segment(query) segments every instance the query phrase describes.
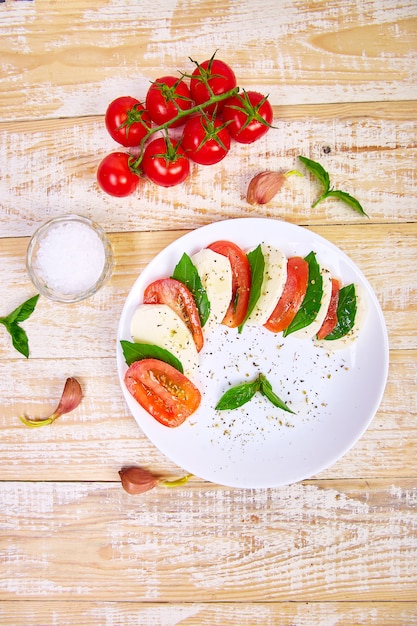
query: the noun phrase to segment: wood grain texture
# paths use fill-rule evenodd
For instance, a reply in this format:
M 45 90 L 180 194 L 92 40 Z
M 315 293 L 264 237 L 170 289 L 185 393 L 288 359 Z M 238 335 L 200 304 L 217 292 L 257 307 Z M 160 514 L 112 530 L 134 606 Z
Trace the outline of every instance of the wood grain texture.
M 330 173 L 332 184 L 358 198 L 372 222 L 411 222 L 416 218 L 416 183 L 414 173 L 417 154 L 417 128 L 415 122 L 415 107 L 409 103 L 388 103 L 380 106 L 358 104 L 330 109 L 326 107 L 275 107 L 275 128 L 259 141 L 248 146 L 233 143 L 230 154 L 217 165 L 208 167 L 193 165 L 190 178 L 178 187 L 163 189 L 144 180 L 135 194 L 126 198 L 112 198 L 99 189 L 96 180 L 96 168 L 106 154 L 117 148 L 107 134 L 102 117 L 15 123 L 0 123 L 0 150 L 3 155 L 3 175 L 0 179 L 0 208 L 3 215 L 0 232 L 3 237 L 30 236 L 38 226 L 51 217 L 72 212 L 92 217 L 110 232 L 189 229 L 226 218 L 266 216 L 301 224 L 346 223 L 365 223 L 369 221 L 336 199 L 329 199 L 312 209 L 311 204 L 320 196 L 320 187 L 300 165 L 297 156 L 301 154 L 319 161 Z M 250 206 L 246 200 L 247 187 L 252 177 L 262 170 L 288 171 L 299 167 L 305 177 L 291 177 L 276 197 L 266 206 Z
M 59 7 L 51 0 L 37 0 L 31 3 L 6 2 L 1 8 L 0 33 L 3 49 L 1 62 L 3 95 L 0 110 L 0 120 L 16 119 L 71 117 L 102 114 L 115 92 L 141 96 L 150 81 L 166 73 L 166 69 L 189 72 L 194 68 L 189 56 L 201 62 L 212 55 L 217 48 L 235 69 L 240 85 L 269 93 L 273 104 L 298 104 L 417 99 L 415 76 L 417 19 L 413 0 L 387 0 L 382 4 L 377 0 L 335 0 L 329 3 L 285 0 L 264 0 L 261 12 L 257 0 L 240 1 L 238 11 L 233 0 L 178 0 L 171 2 L 156 0 L 144 16 L 143 5 L 132 0 L 124 2 L 98 1 L 93 6 L 84 0 L 76 0 Z M 43 27 L 40 32 L 38 24 L 41 19 Z
M 0 606 L 0 625 L 5 626 L 12 624 L 29 624 L 33 626 L 79 626 L 83 624 L 93 623 L 97 626 L 144 624 L 148 626 L 237 626 L 313 626 L 400 626 L 413 626 L 416 622 L 414 603 L 396 602 L 331 602 L 244 602 L 218 602 L 202 603 L 194 602 L 177 604 L 173 603 L 166 604 L 153 602 L 140 603 L 131 601 L 119 602 L 72 602 L 66 601 L 50 602 L 26 601 L 18 603 L 4 600 Z
M 31 357 L 66 358 L 79 358 L 82 348 L 88 348 L 89 355 L 114 356 L 117 326 L 125 299 L 139 274 L 158 252 L 185 233 L 185 231 L 170 231 L 162 233 L 131 232 L 111 235 L 116 261 L 115 271 L 109 283 L 83 306 L 59 304 L 41 298 L 38 304 L 35 315 L 27 322 L 28 328 L 32 328 Z M 365 275 L 380 301 L 388 327 L 391 348 L 417 348 L 416 304 L 417 282 L 415 274 L 408 271 L 415 261 L 417 253 L 416 241 L 417 227 L 416 223 L 379 225 L 366 223 L 362 225 L 326 226 L 310 227 L 311 230 L 335 244 L 353 260 Z M 1 307 L 5 315 L 34 292 L 25 269 L 25 254 L 28 238 L 0 240 L 0 279 L 14 289 L 6 290 Z M 3 343 L 0 349 L 0 358 L 16 356 L 12 348 Z M 45 332 L 49 341 L 47 348 L 45 342 Z
M 25 251 L 34 229 L 51 217 L 72 211 L 94 218 L 109 232 L 117 263 L 111 281 L 93 298 L 75 305 L 58 305 L 41 298 L 33 316 L 24 323 L 32 352 L 28 361 L 15 351 L 4 328 L 0 326 L 0 626 L 180 626 L 417 626 L 417 421 L 415 391 L 417 348 L 417 184 L 416 180 L 417 22 L 415 0 L 296 0 L 176 0 L 145 3 L 129 0 L 5 2 L 0 3 L 0 317 L 35 293 L 25 270 Z M 115 355 L 117 326 L 125 299 L 138 275 L 160 250 L 193 228 L 232 217 L 272 217 L 303 226 L 333 242 L 359 266 L 377 295 L 387 324 L 390 346 L 389 377 L 382 402 L 366 433 L 344 457 L 312 479 L 278 489 L 230 489 L 193 477 L 187 485 L 173 489 L 158 487 L 142 496 L 127 496 L 117 474 L 124 465 L 138 464 L 170 479 L 184 473 L 147 439 L 129 412 L 118 381 Z M 229 157 L 214 167 L 193 166 L 190 178 L 178 188 L 163 189 L 144 182 L 133 197 L 118 199 L 105 196 L 96 184 L 96 168 L 103 156 L 117 147 L 104 128 L 104 111 L 113 98 L 127 94 L 143 99 L 150 82 L 159 76 L 195 69 L 190 57 L 202 62 L 216 50 L 235 70 L 239 86 L 268 94 L 274 110 L 274 129 L 253 146 L 233 145 Z M 244 200 L 250 178 L 263 169 L 289 170 L 299 166 L 299 154 L 318 160 L 329 171 L 332 184 L 361 200 L 369 219 L 333 199 L 311 208 L 321 189 L 309 176 L 289 178 L 281 192 L 266 206 L 251 206 Z M 67 376 L 79 377 L 85 395 L 79 407 L 47 428 L 27 429 L 18 415 L 46 416 L 56 405 Z
M 45 469 L 56 479 L 113 480 L 122 465 L 134 463 L 143 464 L 176 472 L 171 463 L 164 467 L 164 459 L 145 438 L 130 416 L 119 385 L 115 358 L 117 327 L 124 301 L 137 276 L 158 251 L 182 235 L 185 231 L 124 233 L 111 235 L 116 261 L 115 272 L 109 284 L 83 305 L 58 305 L 41 298 L 35 313 L 25 325 L 29 336 L 31 356 L 28 362 L 15 352 L 4 329 L 0 329 L 5 340 L 0 344 L 0 395 L 3 399 L 0 446 L 1 456 L 7 463 L 0 465 L 0 476 L 5 479 L 26 478 L 42 479 Z M 416 408 L 414 396 L 415 380 L 414 366 L 417 352 L 416 276 L 408 271 L 417 255 L 417 225 L 367 225 L 323 226 L 312 229 L 338 246 L 356 262 L 368 278 L 381 303 L 388 328 L 391 348 L 389 381 L 380 410 L 371 427 L 354 449 L 325 475 L 343 477 L 413 476 L 416 450 Z M 25 273 L 23 259 L 28 239 L 1 239 L 0 282 L 11 285 L 3 301 L 5 315 L 33 292 Z M 72 414 L 64 417 L 50 428 L 33 431 L 21 425 L 18 416 L 25 413 L 37 417 L 46 416 L 60 396 L 64 379 L 74 374 L 81 380 L 85 395 L 82 405 Z M 18 447 L 29 463 L 20 464 L 14 453 Z M 396 265 L 390 261 L 395 255 L 400 259 Z M 100 461 L 105 450 L 106 464 Z
M 0 363 L 1 394 L 5 399 L 0 420 L 0 480 L 66 480 L 97 481 L 101 480 L 118 481 L 118 470 L 125 466 L 139 465 L 171 477 L 181 476 L 184 472 L 157 450 L 142 432 L 129 412 L 118 381 L 115 359 L 73 359 L 53 360 L 42 359 L 26 362 L 21 360 L 13 362 L 13 378 L 8 373 L 10 362 Z M 417 431 L 415 393 L 415 374 L 416 350 L 391 351 L 390 373 L 385 395 L 378 412 L 367 431 L 356 445 L 335 464 L 319 475 L 325 478 L 410 478 L 416 475 Z M 29 429 L 21 424 L 18 416 L 24 414 L 38 418 L 47 416 L 55 407 L 60 396 L 65 378 L 71 375 L 78 377 L 84 391 L 84 398 L 80 406 L 72 413 L 61 418 L 49 428 Z
M 415 480 L 325 481 L 309 482 L 275 490 L 231 490 L 191 481 L 185 488 L 169 489 L 161 487 L 135 498 L 124 493 L 116 483 L 7 483 L 2 488 L 3 507 L 0 513 L 3 532 L 2 549 L 8 565 L 0 572 L 0 598 L 10 601 L 17 595 L 22 600 L 58 597 L 68 600 L 76 596 L 84 600 L 109 600 L 109 589 L 113 601 L 176 602 L 179 596 L 185 602 L 236 601 L 358 601 L 382 600 L 387 596 L 404 601 L 415 601 L 417 561 L 411 557 L 417 549 Z

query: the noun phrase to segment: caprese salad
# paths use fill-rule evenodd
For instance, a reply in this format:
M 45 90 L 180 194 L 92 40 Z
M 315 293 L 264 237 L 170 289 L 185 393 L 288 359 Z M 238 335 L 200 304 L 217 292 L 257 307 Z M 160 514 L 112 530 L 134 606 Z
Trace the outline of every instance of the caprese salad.
M 130 327 L 132 341 L 120 341 L 128 367 L 124 379 L 127 389 L 142 407 L 161 423 L 169 427 L 179 426 L 197 409 L 201 401 L 201 393 L 191 380 L 197 369 L 205 335 L 221 324 L 244 332 L 244 325 L 257 325 L 269 332 L 309 339 L 326 348 L 338 348 L 347 346 L 356 339 L 364 316 L 364 301 L 356 284 L 343 285 L 317 258 L 313 251 L 304 257 L 296 256 L 287 257 L 274 246 L 263 243 L 246 252 L 232 241 L 218 240 L 191 256 L 184 254 L 170 277 L 163 277 L 149 284 L 144 291 L 143 298 L 132 318 Z

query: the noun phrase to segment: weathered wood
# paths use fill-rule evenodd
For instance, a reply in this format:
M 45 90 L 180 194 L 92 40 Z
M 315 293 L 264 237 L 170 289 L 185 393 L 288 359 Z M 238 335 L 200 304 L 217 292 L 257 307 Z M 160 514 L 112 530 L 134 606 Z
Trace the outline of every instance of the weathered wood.
M 189 57 L 201 62 L 219 49 L 218 56 L 227 60 L 235 70 L 239 84 L 246 89 L 255 88 L 270 95 L 273 104 L 296 104 L 416 99 L 415 62 L 417 23 L 413 2 L 388 0 L 384 2 L 352 3 L 347 0 L 339 0 L 329 9 L 325 2 L 300 2 L 295 5 L 291 0 L 264 0 L 261 11 L 257 0 L 240 1 L 238 11 L 232 3 L 221 0 L 166 2 L 159 0 L 144 12 L 141 4 L 134 2 L 112 4 L 102 0 L 92 5 L 84 0 L 76 0 L 59 7 L 51 0 L 38 0 L 20 5 L 10 1 L 1 5 L 0 34 L 2 45 L 2 102 L 0 106 L 0 118 L 4 120 L 55 117 L 73 117 L 102 114 L 114 94 L 142 96 L 151 81 L 166 73 L 191 72 L 195 68 Z
M 110 281 L 99 293 L 82 305 L 57 304 L 43 298 L 38 302 L 36 314 L 25 324 L 31 335 L 30 345 L 32 358 L 77 358 L 87 349 L 90 356 L 114 356 L 117 327 L 124 302 L 137 277 L 156 254 L 171 242 L 183 235 L 185 231 L 166 232 L 137 232 L 109 235 L 114 248 L 116 263 L 115 271 Z M 309 227 L 315 232 L 335 244 L 353 260 L 367 277 L 381 304 L 388 328 L 392 348 L 417 348 L 416 305 L 417 279 L 415 273 L 409 271 L 417 257 L 417 227 L 416 223 L 382 225 L 366 223 L 362 225 L 325 226 Z M 12 239 L 0 239 L 0 278 L 8 288 L 3 297 L 1 311 L 4 316 L 35 292 L 25 271 L 25 254 L 29 239 Z M 14 358 L 17 354 L 8 341 L 0 345 L 0 358 Z
M 409 222 L 415 220 L 415 168 L 417 133 L 414 104 L 404 102 L 380 104 L 327 105 L 310 107 L 275 107 L 274 129 L 258 142 L 248 145 L 233 143 L 230 153 L 217 165 L 208 167 L 193 165 L 190 178 L 177 187 L 165 189 L 143 180 L 134 195 L 123 198 L 110 197 L 99 189 L 96 180 L 96 168 L 107 153 L 121 148 L 107 135 L 102 117 L 8 123 L 0 123 L 0 151 L 3 156 L 0 184 L 0 207 L 5 218 L 0 225 L 1 236 L 27 236 L 50 217 L 72 212 L 92 217 L 108 231 L 136 231 L 190 229 L 221 219 L 260 216 L 277 218 L 296 223 L 316 225 L 330 223 L 368 223 L 367 219 L 336 199 L 329 199 L 312 209 L 311 204 L 320 196 L 320 187 L 300 165 L 297 157 L 301 154 L 318 161 L 329 171 L 332 184 L 356 197 L 369 215 L 370 222 Z M 297 168 L 305 174 L 304 179 L 293 175 L 269 205 L 249 205 L 246 200 L 247 187 L 252 177 L 262 170 L 288 171 Z
M 315 601 L 319 600 L 368 601 L 389 597 L 404 601 L 416 601 L 417 561 L 411 557 L 417 548 L 416 523 L 416 489 L 414 480 L 316 481 L 274 490 L 231 490 L 192 481 L 185 487 L 169 489 L 160 487 L 136 497 L 127 495 L 117 483 L 5 483 L 2 487 L 1 525 L 3 529 L 3 550 L 7 561 L 0 574 L 0 598 L 38 599 L 81 597 L 86 600 L 109 600 L 109 589 L 113 601 L 176 602 L 179 596 L 183 602 L 232 601 Z
M 41 298 L 33 316 L 25 322 L 31 353 L 28 361 L 14 350 L 5 329 L 0 325 L 0 624 L 6 626 L 109 626 L 142 625 L 251 626 L 417 625 L 417 533 L 415 364 L 417 355 L 416 119 L 417 21 L 413 0 L 311 2 L 278 0 L 232 2 L 225 0 L 157 0 L 145 6 L 133 0 L 89 3 L 84 0 L 18 2 L 0 1 L 0 317 L 35 293 L 25 270 L 25 250 L 36 227 L 51 217 L 72 211 L 94 218 L 109 232 L 117 262 L 111 281 L 92 299 L 76 305 L 60 305 Z M 117 328 L 123 304 L 136 278 L 157 253 L 187 231 L 221 219 L 259 216 L 276 218 L 305 226 L 340 247 L 361 269 L 377 294 L 387 323 L 390 345 L 390 368 L 387 386 L 378 412 L 361 439 L 343 458 L 313 479 L 279 489 L 250 490 L 225 488 L 193 477 L 187 485 L 172 490 L 160 486 L 141 496 L 128 496 L 121 488 L 118 469 L 135 463 L 172 479 L 184 472 L 155 448 L 130 415 L 118 381 L 115 354 Z M 143 181 L 135 195 L 121 200 L 107 196 L 96 185 L 96 168 L 102 157 L 117 147 L 104 129 L 103 114 L 112 98 L 129 94 L 143 100 L 150 82 L 160 76 L 195 69 L 190 57 L 202 62 L 215 52 L 234 68 L 240 87 L 270 94 L 275 125 L 262 140 L 248 146 L 234 144 L 225 161 L 208 168 L 194 166 L 185 184 L 167 190 Z M 318 160 L 329 172 L 333 185 L 357 197 L 370 219 L 333 199 L 311 208 L 321 189 L 309 176 L 291 178 L 267 206 L 250 206 L 244 198 L 251 177 L 263 169 L 300 169 L 299 154 Z M 46 415 L 55 407 L 67 376 L 78 376 L 85 396 L 79 407 L 49 427 L 30 430 L 18 421 L 19 414 Z
M 4 399 L 0 427 L 0 480 L 41 480 L 45 478 L 57 480 L 118 480 L 117 472 L 124 466 L 135 464 L 175 477 L 182 474 L 181 468 L 176 467 L 150 443 L 132 417 L 124 400 L 118 380 L 115 359 L 36 359 L 31 364 L 17 359 L 13 364 L 13 377 L 7 372 L 11 362 L 0 363 L 0 393 Z M 417 350 L 391 351 L 390 373 L 385 395 L 378 412 L 367 431 L 356 445 L 338 462 L 320 474 L 320 478 L 345 478 L 412 477 L 415 473 L 417 430 L 415 394 L 415 372 Z M 55 408 L 67 376 L 77 376 L 84 390 L 84 398 L 80 406 L 72 413 L 62 417 L 51 426 L 33 429 L 23 426 L 17 416 L 24 414 L 37 418 L 45 417 Z
M 337 602 L 278 602 L 268 601 L 249 603 L 244 601 L 240 602 L 175 603 L 139 602 L 129 601 L 119 602 L 59 601 L 55 602 L 41 601 L 3 601 L 0 607 L 0 625 L 7 626 L 18 623 L 34 626 L 76 626 L 93 623 L 97 626 L 106 626 L 110 623 L 119 626 L 130 626 L 135 623 L 151 626 L 172 626 L 176 624 L 183 626 L 237 626 L 295 626 L 327 625 L 336 624 L 351 626 L 413 626 L 416 622 L 416 607 L 414 603 L 398 602 L 349 602 L 345 601 Z

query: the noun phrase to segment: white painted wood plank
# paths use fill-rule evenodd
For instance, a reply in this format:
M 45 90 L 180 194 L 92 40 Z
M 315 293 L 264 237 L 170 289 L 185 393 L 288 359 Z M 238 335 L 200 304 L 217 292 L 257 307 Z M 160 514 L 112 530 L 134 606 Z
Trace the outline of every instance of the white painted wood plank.
M 415 481 L 330 481 L 312 482 L 274 490 L 231 490 L 190 483 L 185 488 L 169 489 L 159 488 L 137 497 L 128 496 L 117 483 L 2 483 L 0 518 L 4 567 L 0 572 L 0 597 L 5 600 L 56 599 L 109 600 L 109 589 L 113 601 L 176 602 L 180 596 L 183 602 L 226 601 L 313 601 L 322 600 L 367 601 L 389 597 L 398 601 L 415 601 L 417 572 L 416 492 Z
M 219 49 L 219 55 L 232 65 L 241 86 L 269 93 L 273 103 L 289 105 L 334 102 L 416 99 L 416 23 L 415 6 L 413 0 L 385 0 L 383 4 L 376 0 L 338 0 L 332 3 L 283 0 L 264 0 L 260 11 L 258 0 L 244 0 L 237 8 L 233 1 L 155 0 L 145 8 L 134 0 L 101 1 L 94 4 L 81 0 L 64 3 L 37 0 L 29 3 L 7 2 L 0 6 L 0 35 L 2 42 L 0 120 L 29 119 L 33 117 L 73 117 L 102 114 L 110 100 L 117 95 L 141 95 L 152 80 L 160 76 L 179 71 L 191 72 L 194 67 L 189 57 L 202 62 Z

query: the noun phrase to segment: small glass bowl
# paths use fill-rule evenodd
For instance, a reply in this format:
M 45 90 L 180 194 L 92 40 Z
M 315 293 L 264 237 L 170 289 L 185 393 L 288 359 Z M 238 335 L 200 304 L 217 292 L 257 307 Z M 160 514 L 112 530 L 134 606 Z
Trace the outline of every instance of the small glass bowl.
M 36 230 L 31 239 L 27 250 L 26 261 L 27 270 L 31 280 L 41 295 L 55 301 L 69 303 L 79 302 L 95 294 L 111 275 L 113 267 L 113 255 L 111 245 L 102 227 L 88 218 L 74 214 L 70 214 L 51 219 Z

